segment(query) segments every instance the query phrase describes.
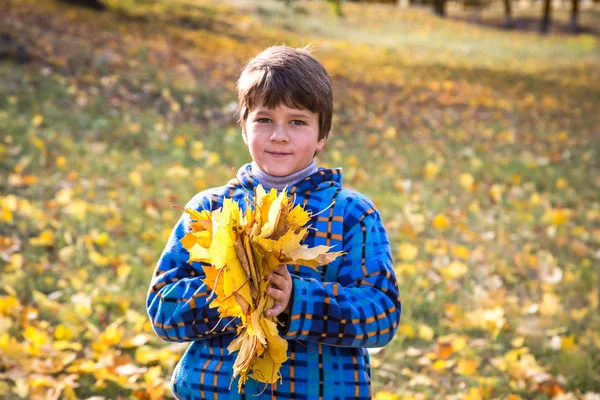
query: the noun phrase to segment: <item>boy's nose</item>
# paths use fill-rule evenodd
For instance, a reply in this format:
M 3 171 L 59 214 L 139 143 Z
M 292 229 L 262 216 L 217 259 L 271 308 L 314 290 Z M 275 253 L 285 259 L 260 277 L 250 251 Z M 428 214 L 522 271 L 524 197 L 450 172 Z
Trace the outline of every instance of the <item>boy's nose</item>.
M 272 133 L 270 139 L 273 141 L 281 142 L 285 142 L 289 141 L 289 139 L 288 135 L 283 127 L 275 127 L 275 128 Z

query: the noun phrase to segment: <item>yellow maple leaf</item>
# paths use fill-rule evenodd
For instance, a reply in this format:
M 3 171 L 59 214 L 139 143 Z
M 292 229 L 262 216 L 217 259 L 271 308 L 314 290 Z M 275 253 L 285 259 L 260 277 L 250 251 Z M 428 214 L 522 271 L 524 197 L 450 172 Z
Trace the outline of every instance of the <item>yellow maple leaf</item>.
M 188 249 L 190 257 L 189 256 L 188 262 L 210 262 L 211 258 L 208 248 L 204 247 L 198 243 L 195 243 Z
M 329 246 L 316 246 L 310 249 L 307 245 L 303 245 L 289 255 L 291 261 L 286 263 L 293 264 L 297 264 L 315 268 L 324 265 L 329 264 L 339 256 L 345 254 L 342 252 L 328 252 L 333 247 Z
M 288 345 L 287 341 L 279 336 L 278 336 L 277 332 L 277 328 L 275 326 L 275 334 L 273 334 L 267 339 L 269 344 L 268 348 L 270 355 L 274 362 L 281 364 L 288 359 L 287 353 Z M 274 325 L 275 323 L 271 321 L 265 319 L 266 323 L 270 323 Z
M 225 270 L 223 274 L 223 287 L 225 296 L 230 296 L 235 293 L 239 295 L 248 303 L 252 303 L 253 301 L 250 291 L 250 286 L 248 283 L 249 278 L 239 262 L 235 265 L 225 267 Z M 238 316 L 236 315 L 228 315 L 231 316 Z
M 269 210 L 273 202 L 277 197 L 277 192 L 275 189 L 271 189 L 268 194 L 260 184 L 255 191 L 255 209 L 257 222 L 259 226 L 263 226 L 268 220 L 269 216 Z
M 214 289 L 215 287 L 216 280 L 218 276 L 219 271 L 216 267 L 212 266 L 208 265 L 210 266 L 205 266 L 204 265 L 203 270 L 205 274 L 205 279 L 204 277 L 203 281 L 209 288 Z
M 190 209 L 185 209 L 186 213 L 190 215 L 191 219 L 190 226 L 193 232 L 204 230 L 212 230 L 212 214 L 207 210 L 199 210 L 201 211 Z
M 274 361 L 271 357 L 270 352 L 266 352 L 260 357 L 254 358 L 252 364 L 251 363 L 252 372 L 251 376 L 255 379 L 260 382 L 269 383 L 275 383 L 281 376 L 279 371 L 281 364 Z
M 260 231 L 259 237 L 264 238 L 268 238 L 272 236 L 276 228 L 281 217 L 282 209 L 287 205 L 288 199 L 284 190 L 272 201 L 269 207 L 267 219 L 266 223 L 264 223 Z
M 182 245 L 188 250 L 196 244 L 198 244 L 205 248 L 209 248 L 212 242 L 212 232 L 208 230 L 203 230 L 195 232 L 188 232 L 181 240 Z
M 301 206 L 298 205 L 293 208 L 290 211 L 287 215 L 286 220 L 290 228 L 290 229 L 294 229 L 305 226 L 309 222 L 311 217 L 310 213 L 303 209 Z

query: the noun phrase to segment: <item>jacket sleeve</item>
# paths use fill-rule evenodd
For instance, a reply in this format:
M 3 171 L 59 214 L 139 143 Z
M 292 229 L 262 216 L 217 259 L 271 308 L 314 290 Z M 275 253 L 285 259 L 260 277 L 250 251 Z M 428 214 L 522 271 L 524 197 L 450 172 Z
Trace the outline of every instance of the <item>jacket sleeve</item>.
M 393 268 L 389 241 L 378 213 L 372 207 L 354 217 L 344 218 L 350 221 L 343 240 L 343 250 L 347 253 L 342 261 L 337 281 L 327 282 L 293 276 L 293 300 L 286 333 L 284 337 L 291 340 L 295 339 L 337 346 L 352 347 L 380 347 L 390 342 L 398 328 L 401 312 L 400 296 Z
M 234 333 L 236 329 L 235 323 L 228 324 L 231 318 L 221 320 L 216 308 L 209 308 L 209 302 L 210 289 L 202 280 L 205 276 L 202 268 L 202 264 L 197 262 L 188 263 L 189 253 L 182 245 L 180 241 L 189 229 L 190 217 L 184 213 L 176 224 L 160 257 L 156 266 L 148 293 L 146 307 L 154 330 L 163 340 L 178 342 L 192 341 L 199 340 L 218 335 Z M 211 209 L 208 201 L 195 201 L 196 197 L 188 203 L 185 208 L 206 209 Z

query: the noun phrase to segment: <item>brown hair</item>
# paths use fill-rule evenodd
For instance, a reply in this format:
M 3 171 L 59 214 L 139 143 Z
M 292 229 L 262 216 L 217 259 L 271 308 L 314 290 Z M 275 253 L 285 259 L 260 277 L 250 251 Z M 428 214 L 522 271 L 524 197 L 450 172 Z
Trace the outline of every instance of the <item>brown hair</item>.
M 318 139 L 327 138 L 331 127 L 333 108 L 333 97 L 331 79 L 322 64 L 311 55 L 308 47 L 298 49 L 285 46 L 274 46 L 268 48 L 249 61 L 243 70 L 237 83 L 239 106 L 238 110 L 241 122 L 246 120 L 251 109 L 256 105 L 261 103 L 268 108 L 273 108 L 282 103 L 291 108 L 305 109 L 319 114 L 319 132 Z

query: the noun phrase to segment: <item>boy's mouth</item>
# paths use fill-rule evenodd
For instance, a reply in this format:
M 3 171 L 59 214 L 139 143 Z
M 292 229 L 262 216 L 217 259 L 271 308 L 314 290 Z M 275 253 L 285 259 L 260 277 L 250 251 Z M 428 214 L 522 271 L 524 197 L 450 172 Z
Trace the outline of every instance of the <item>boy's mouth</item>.
M 266 151 L 268 154 L 274 157 L 282 157 L 292 154 L 290 153 L 282 152 Z

